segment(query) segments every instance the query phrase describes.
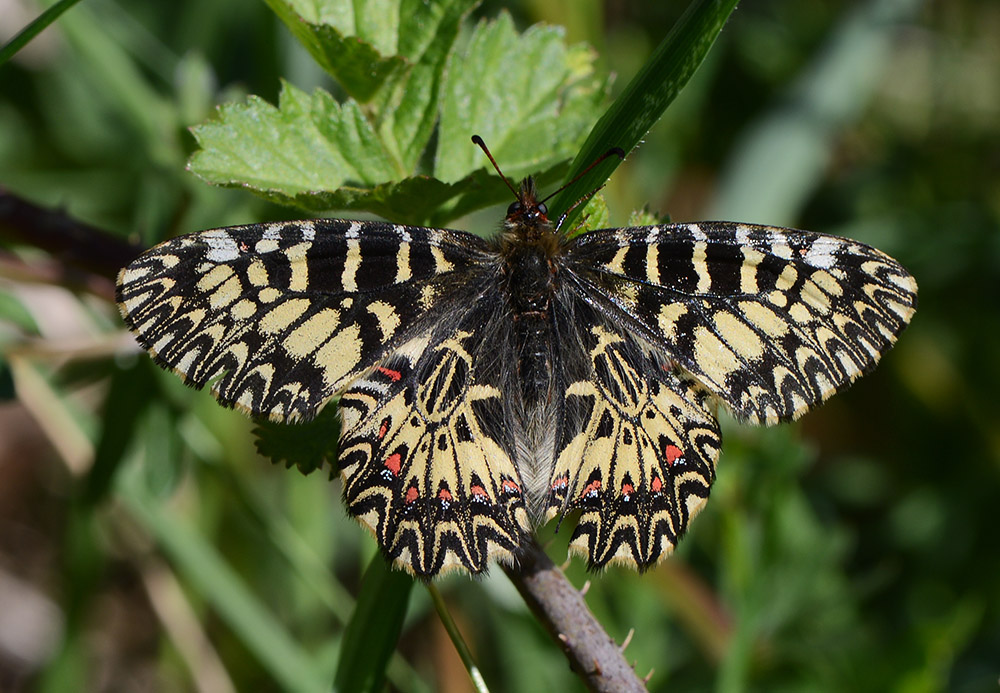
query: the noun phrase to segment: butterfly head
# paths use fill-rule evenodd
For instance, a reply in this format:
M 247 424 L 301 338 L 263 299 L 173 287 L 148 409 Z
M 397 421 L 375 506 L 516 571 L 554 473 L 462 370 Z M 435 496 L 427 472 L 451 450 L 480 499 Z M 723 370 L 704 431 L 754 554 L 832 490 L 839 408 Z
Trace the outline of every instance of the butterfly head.
M 529 237 L 551 229 L 551 223 L 548 218 L 548 209 L 544 202 L 537 199 L 537 192 L 533 178 L 527 176 L 521 183 L 517 192 L 517 198 L 508 208 L 504 223 L 505 230 L 509 232 L 518 232 Z

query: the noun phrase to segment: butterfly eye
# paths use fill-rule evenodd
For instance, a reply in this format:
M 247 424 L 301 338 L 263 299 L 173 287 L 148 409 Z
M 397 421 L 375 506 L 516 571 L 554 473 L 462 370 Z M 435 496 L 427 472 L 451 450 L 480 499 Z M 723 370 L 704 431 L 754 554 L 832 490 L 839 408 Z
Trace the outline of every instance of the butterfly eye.
M 547 215 L 548 214 L 548 210 L 547 206 L 543 203 L 538 203 L 537 208 L 539 212 L 543 215 Z
M 522 206 L 519 201 L 514 201 L 516 202 L 511 203 L 507 210 L 507 216 L 511 216 L 521 210 Z

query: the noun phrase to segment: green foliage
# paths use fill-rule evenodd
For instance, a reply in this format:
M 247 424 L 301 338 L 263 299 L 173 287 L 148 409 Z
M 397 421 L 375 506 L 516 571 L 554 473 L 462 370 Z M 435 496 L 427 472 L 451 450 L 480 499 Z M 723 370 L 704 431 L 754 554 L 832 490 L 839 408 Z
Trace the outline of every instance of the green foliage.
M 258 421 L 255 430 L 257 453 L 277 463 L 283 463 L 287 467 L 296 466 L 301 473 L 308 474 L 322 467 L 324 461 L 336 459 L 337 442 L 340 430 L 340 423 L 336 407 L 332 404 L 323 408 L 315 418 L 306 422 L 291 424 L 281 424 L 265 420 Z
M 403 625 L 414 580 L 405 573 L 389 569 L 381 555 L 375 555 L 366 571 L 356 607 L 345 629 L 333 691 L 350 692 L 377 692 L 383 689 L 385 682 L 385 669 L 398 641 Z
M 482 174 L 486 158 L 469 140 L 472 134 L 481 134 L 512 177 L 536 172 L 545 180 L 555 167 L 569 159 L 597 115 L 597 108 L 605 96 L 604 79 L 594 71 L 594 53 L 584 46 L 567 47 L 559 28 L 539 26 L 519 35 L 509 15 L 479 23 L 458 51 L 454 49 L 460 20 L 469 10 L 468 3 L 440 1 L 421 5 L 427 18 L 408 13 L 410 2 L 396 8 L 404 19 L 380 24 L 366 11 L 358 18 L 314 8 L 300 17 L 289 3 L 270 3 L 316 59 L 352 96 L 340 102 L 322 88 L 308 94 L 283 81 L 278 107 L 252 95 L 245 103 L 223 104 L 214 120 L 192 129 L 201 149 L 190 158 L 189 169 L 210 183 L 248 189 L 267 199 L 319 213 L 328 209 L 366 211 L 409 224 L 441 223 L 509 194 L 496 177 Z M 428 175 L 414 175 L 436 125 L 437 149 Z M 335 60 L 345 42 L 355 47 L 342 63 Z M 344 37 L 339 31 L 350 25 L 368 30 Z M 383 59 L 374 46 L 399 52 Z M 391 6 L 373 14 L 394 14 Z M 316 25 L 317 16 L 334 24 Z

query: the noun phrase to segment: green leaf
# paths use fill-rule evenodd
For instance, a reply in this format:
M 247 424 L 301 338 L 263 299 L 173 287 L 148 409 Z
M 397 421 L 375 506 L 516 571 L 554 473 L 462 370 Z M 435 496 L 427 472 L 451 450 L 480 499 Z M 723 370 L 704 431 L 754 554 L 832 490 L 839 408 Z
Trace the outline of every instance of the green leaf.
M 334 690 L 345 693 L 381 691 L 384 685 L 385 669 L 399 639 L 414 580 L 405 573 L 390 569 L 381 555 L 375 555 L 365 573 L 355 610 L 343 636 Z
M 336 405 L 331 405 L 323 408 L 313 420 L 301 423 L 287 424 L 272 422 L 265 419 L 259 420 L 253 432 L 257 438 L 256 447 L 259 454 L 269 458 L 274 464 L 284 464 L 287 468 L 296 465 L 301 473 L 308 474 L 322 467 L 325 460 L 335 460 L 340 429 L 340 424 Z
M 429 9 L 438 9 L 440 16 L 434 17 L 437 31 L 430 43 L 425 46 L 418 42 L 421 32 L 415 30 L 405 34 L 410 42 L 416 42 L 422 51 L 407 73 L 399 73 L 387 82 L 377 102 L 378 130 L 388 148 L 407 171 L 414 170 L 431 137 L 438 119 L 440 95 L 446 66 L 463 19 L 477 3 L 476 0 L 458 0 L 450 3 L 441 2 L 428 4 Z
M 468 146 L 470 137 L 479 133 L 509 177 L 513 178 L 545 170 L 570 157 L 575 153 L 584 134 L 591 125 L 606 94 L 606 80 L 594 72 L 594 51 L 583 45 L 566 47 L 562 27 L 535 25 L 519 36 L 508 13 L 502 13 L 496 21 L 478 23 L 462 54 L 453 57 L 442 102 L 440 128 L 434 175 L 441 180 L 453 182 L 488 164 L 480 149 Z
M 406 48 L 417 57 L 417 63 L 383 80 L 377 98 L 363 108 L 352 98 L 341 104 L 322 89 L 308 94 L 284 83 L 277 108 L 257 97 L 220 107 L 216 119 L 192 129 L 201 149 L 193 154 L 187 167 L 210 184 L 245 188 L 269 200 L 319 214 L 334 210 L 372 212 L 396 222 L 438 225 L 473 210 L 503 200 L 509 195 L 501 181 L 484 170 L 485 156 L 469 140 L 476 129 L 494 138 L 493 151 L 511 174 L 543 172 L 539 179 L 553 184 L 595 116 L 605 93 L 605 81 L 594 73 L 592 50 L 581 46 L 565 47 L 561 29 L 537 26 L 518 36 L 508 15 L 478 25 L 461 57 L 451 53 L 460 24 L 474 0 L 431 3 L 435 13 L 428 25 L 406 40 Z M 436 178 L 412 175 L 440 117 Z M 448 62 L 463 65 L 444 82 Z M 495 100 L 499 93 L 503 108 L 497 112 Z M 351 27 L 345 18 L 329 17 Z
M 34 334 L 38 334 L 38 326 L 30 311 L 25 306 L 22 300 L 14 294 L 5 290 L 0 290 L 0 319 L 10 327 L 16 326 L 18 330 Z
M 577 226 L 572 229 L 563 231 L 570 237 L 592 230 L 607 228 L 610 220 L 610 213 L 603 195 L 597 193 L 592 196 L 585 205 Z
M 277 108 L 256 96 L 249 97 L 246 103 L 225 104 L 219 108 L 218 119 L 195 127 L 192 131 L 201 149 L 192 155 L 187 168 L 208 182 L 229 187 L 247 187 L 268 197 L 290 198 L 308 192 L 336 190 L 348 180 L 372 184 L 401 177 L 403 173 L 388 156 L 371 125 L 355 101 L 338 104 L 328 92 L 317 89 L 311 95 L 283 82 Z
M 620 147 L 627 153 L 631 151 L 659 118 L 701 64 L 739 0 L 694 0 L 655 51 L 653 55 L 596 124 L 574 160 L 566 179 L 572 180 L 612 147 Z M 610 157 L 606 161 L 595 167 L 561 192 L 548 204 L 552 215 L 557 217 L 571 207 L 574 202 L 602 185 L 621 162 L 617 157 Z M 565 223 L 571 225 L 582 210 L 578 207 L 570 212 Z
M 388 20 L 398 20 L 398 0 L 388 2 L 346 3 L 333 1 L 310 3 L 293 0 L 265 0 L 269 6 L 289 28 L 293 34 L 306 48 L 319 65 L 335 79 L 351 97 L 361 102 L 367 102 L 391 75 L 405 68 L 406 62 L 403 56 L 395 54 L 396 29 Z M 394 6 L 395 12 L 387 12 L 387 6 Z M 382 21 L 372 21 L 376 16 Z
M 658 215 L 651 212 L 647 207 L 643 209 L 631 212 L 626 223 L 626 227 L 633 227 L 650 226 L 665 223 L 670 223 L 669 215 Z

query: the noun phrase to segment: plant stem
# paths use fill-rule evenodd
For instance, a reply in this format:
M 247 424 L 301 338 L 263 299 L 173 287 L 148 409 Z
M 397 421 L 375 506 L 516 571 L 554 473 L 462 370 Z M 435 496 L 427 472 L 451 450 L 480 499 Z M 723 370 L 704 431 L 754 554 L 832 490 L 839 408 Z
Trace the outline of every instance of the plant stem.
M 477 693 L 489 693 L 488 688 L 476 663 L 463 637 L 449 612 L 439 591 L 433 583 L 428 582 L 426 586 L 438 615 L 468 672 Z
M 503 566 L 505 571 L 528 605 L 569 659 L 571 667 L 591 691 L 603 693 L 624 692 L 643 692 L 648 689 L 625 659 L 620 648 L 591 613 L 581 592 L 575 588 L 533 539 L 519 556 L 520 565 L 516 567 Z

